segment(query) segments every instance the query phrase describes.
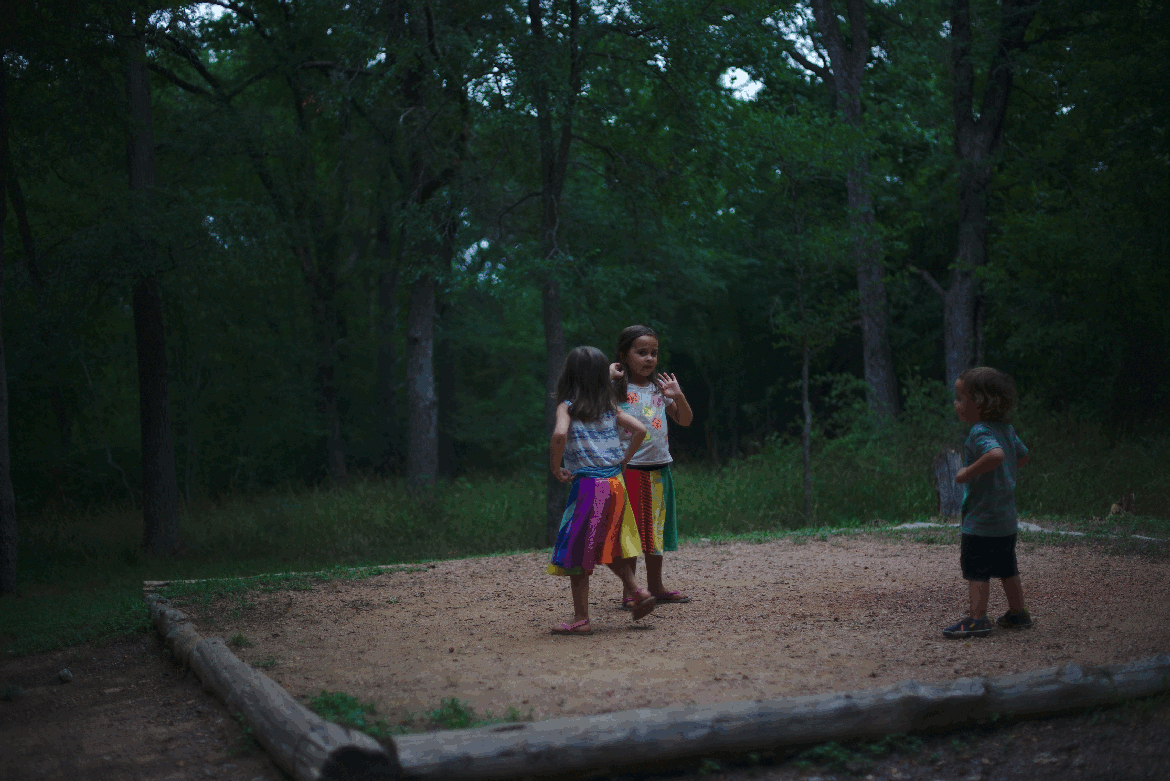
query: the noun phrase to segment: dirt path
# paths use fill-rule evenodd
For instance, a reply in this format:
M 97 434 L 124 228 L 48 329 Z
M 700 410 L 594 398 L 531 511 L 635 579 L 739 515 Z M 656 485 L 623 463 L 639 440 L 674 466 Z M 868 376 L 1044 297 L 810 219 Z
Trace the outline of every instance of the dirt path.
M 100 646 L 84 645 L 63 651 L 0 661 L 0 686 L 20 686 L 24 692 L 12 701 L 0 701 L 0 778 L 10 781 L 50 779 L 68 781 L 190 781 L 210 779 L 249 781 L 275 781 L 285 776 L 251 740 L 214 696 L 203 692 L 197 679 L 173 665 L 156 634 L 146 638 Z M 57 676 L 62 669 L 69 669 L 74 680 L 63 684 Z
M 1170 579 L 1165 558 L 1105 555 L 1088 546 L 1038 547 L 1022 543 L 1019 555 L 1026 594 L 1037 621 L 1035 629 L 969 641 L 944 641 L 938 629 L 964 614 L 966 589 L 957 569 L 957 547 L 892 542 L 861 536 L 822 541 L 688 546 L 668 559 L 668 583 L 693 595 L 691 604 L 662 606 L 638 625 L 618 609 L 619 583 L 606 571 L 593 578 L 592 610 L 595 630 L 591 637 L 551 637 L 549 626 L 570 616 L 567 582 L 543 574 L 544 556 L 529 554 L 444 562 L 420 571 L 390 573 L 359 582 L 329 582 L 308 591 L 249 596 L 253 605 L 241 612 L 235 602 L 186 608 L 206 636 L 244 635 L 253 645 L 236 651 L 299 697 L 339 690 L 373 702 L 390 722 L 433 709 L 453 696 L 481 713 L 504 714 L 511 708 L 538 719 L 675 703 L 706 703 L 875 687 L 910 678 L 928 681 L 1025 671 L 1070 661 L 1104 665 L 1170 651 Z M 0 771 L 4 778 L 99 778 L 98 769 L 118 762 L 124 778 L 279 777 L 262 755 L 229 752 L 243 740 L 230 715 L 160 657 L 153 639 L 122 661 L 134 670 L 128 679 L 115 668 L 85 670 L 69 685 L 42 684 L 16 703 L 0 703 L 0 738 L 5 746 Z M 887 760 L 887 778 L 1043 778 L 1047 770 L 1092 769 L 1095 754 L 1072 765 L 1094 743 L 1078 730 L 1104 734 L 1083 717 L 1015 726 L 1026 763 L 1012 776 L 978 763 L 979 733 L 957 748 Z M 1161 753 L 1148 758 L 1132 746 L 1112 761 L 1130 761 L 1138 778 L 1149 768 L 1170 770 L 1170 708 L 1162 703 L 1142 725 L 1111 727 L 1115 741 L 1098 749 L 1109 754 L 1136 741 L 1154 740 Z M 790 766 L 749 771 L 773 779 L 821 773 L 878 772 L 855 756 L 804 770 Z M 50 681 L 63 658 L 4 661 L 3 680 Z M 80 684 L 90 686 L 89 702 L 71 713 L 60 701 L 79 697 Z M 950 758 L 970 770 L 958 777 L 948 770 Z M 993 593 L 992 612 L 1004 610 L 1002 593 Z M 709 769 L 731 779 L 749 772 Z

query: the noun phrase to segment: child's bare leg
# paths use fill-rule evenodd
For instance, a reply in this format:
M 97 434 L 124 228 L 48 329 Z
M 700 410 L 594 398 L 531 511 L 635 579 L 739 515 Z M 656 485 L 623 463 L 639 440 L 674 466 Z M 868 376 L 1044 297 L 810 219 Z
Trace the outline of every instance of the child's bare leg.
M 977 620 L 986 617 L 990 589 L 988 581 L 968 581 L 969 587 L 970 617 Z
M 632 589 L 623 579 L 623 601 L 626 602 L 635 598 L 637 589 L 635 585 Z M 637 557 L 621 560 L 629 563 L 629 569 L 631 577 L 636 583 L 636 570 L 638 561 Z
M 639 590 L 634 576 L 637 561 L 636 557 L 631 557 L 617 560 L 613 563 L 607 565 L 623 583 L 623 594 L 625 598 L 635 598 Z
M 1013 610 L 1020 611 L 1025 609 L 1024 597 L 1020 577 L 1018 574 L 1002 580 L 1003 588 L 1009 604 L 1009 608 Z
M 670 593 L 662 579 L 662 575 L 664 560 L 664 555 L 654 555 L 646 554 L 647 576 L 647 585 L 651 592 L 657 595 Z M 686 596 L 681 594 L 675 599 L 680 599 Z
M 589 574 L 582 574 L 580 575 L 570 575 L 570 581 L 575 618 L 576 621 L 589 620 Z

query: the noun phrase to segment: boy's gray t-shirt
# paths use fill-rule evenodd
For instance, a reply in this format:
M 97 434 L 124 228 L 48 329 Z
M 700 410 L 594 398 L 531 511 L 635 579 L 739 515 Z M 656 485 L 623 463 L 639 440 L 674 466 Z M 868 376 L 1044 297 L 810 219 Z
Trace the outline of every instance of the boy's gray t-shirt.
M 1014 496 L 1018 460 L 1029 453 L 1010 424 L 986 421 L 981 421 L 973 426 L 964 444 L 964 466 L 970 466 L 985 454 L 997 448 L 1002 449 L 1005 457 L 1002 463 L 993 470 L 970 479 L 964 486 L 964 495 L 962 507 L 962 533 L 983 536 L 1007 536 L 1017 533 L 1017 515 Z

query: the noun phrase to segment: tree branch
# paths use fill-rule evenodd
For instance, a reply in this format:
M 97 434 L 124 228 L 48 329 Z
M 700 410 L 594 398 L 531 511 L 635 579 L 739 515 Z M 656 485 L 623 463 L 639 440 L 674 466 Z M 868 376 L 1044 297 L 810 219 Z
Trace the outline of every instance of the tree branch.
M 247 78 L 233 89 L 225 94 L 225 98 L 229 101 L 240 94 L 253 84 L 276 71 L 278 66 L 274 64 Z
M 794 60 L 803 67 L 812 72 L 824 81 L 828 82 L 832 80 L 831 68 L 826 66 L 818 66 L 796 50 L 794 46 L 787 46 L 784 51 Z
M 936 293 L 945 298 L 946 292 L 941 286 L 933 277 L 930 273 L 911 264 L 906 262 L 906 268 L 911 271 L 920 275 Z
M 296 68 L 312 68 L 322 70 L 334 70 L 348 74 L 365 75 L 375 75 L 375 71 L 363 68 L 347 67 L 339 66 L 337 62 L 331 61 L 308 61 L 298 64 Z
M 148 60 L 146 63 L 146 67 L 169 81 L 185 91 L 205 97 L 210 98 L 214 97 L 210 92 L 181 78 L 172 71 L 152 61 Z
M 230 10 L 249 21 L 260 37 L 266 41 L 270 41 L 270 37 L 260 23 L 257 17 L 250 11 L 243 7 L 240 3 L 229 0 L 213 0 L 213 4 Z

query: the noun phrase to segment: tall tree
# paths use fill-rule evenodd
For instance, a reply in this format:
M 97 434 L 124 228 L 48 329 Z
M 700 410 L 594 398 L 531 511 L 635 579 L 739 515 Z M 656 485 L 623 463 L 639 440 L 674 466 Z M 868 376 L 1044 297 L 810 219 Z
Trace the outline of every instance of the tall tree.
M 476 18 L 475 8 L 445 8 L 427 0 L 390 0 L 383 5 L 387 26 L 387 59 L 396 82 L 392 104 L 397 114 L 379 123 L 378 135 L 397 172 L 399 199 L 393 207 L 399 215 L 404 234 L 399 244 L 408 270 L 408 298 L 406 332 L 407 404 L 407 476 L 414 482 L 434 482 L 439 470 L 438 398 L 434 365 L 436 304 L 440 281 L 450 270 L 455 251 L 459 206 L 453 185 L 468 154 L 470 108 L 466 89 L 469 65 L 462 57 L 465 47 L 456 37 Z M 383 288 L 397 284 L 397 271 L 383 268 Z M 382 299 L 389 305 L 388 290 Z
M 861 146 L 855 146 L 852 155 L 852 165 L 846 176 L 847 203 L 852 230 L 853 257 L 856 265 L 863 346 L 864 377 L 868 385 L 867 398 L 870 410 L 882 418 L 892 418 L 898 411 L 897 383 L 888 337 L 888 307 L 884 275 L 883 252 L 875 227 L 874 205 L 869 180 L 870 172 L 868 156 Z M 845 0 L 849 38 L 842 32 L 833 0 L 811 0 L 813 15 L 829 60 L 828 68 L 811 61 L 793 47 L 788 52 L 798 62 L 818 75 L 835 94 L 836 103 L 843 124 L 858 130 L 862 129 L 862 81 L 870 54 L 868 26 L 865 0 Z
M 1015 55 L 1024 46 L 1025 36 L 1039 5 L 1035 0 L 1002 0 L 992 44 L 993 52 L 987 71 L 985 85 L 976 111 L 976 71 L 972 13 L 969 0 L 952 0 L 950 23 L 954 152 L 958 168 L 958 202 L 959 206 L 956 253 L 949 275 L 949 286 L 945 289 L 926 271 L 914 268 L 940 296 L 943 304 L 945 376 L 948 385 L 953 384 L 961 373 L 982 357 L 978 273 L 988 259 L 988 193 L 1003 135 L 1016 64 Z
M 138 367 L 143 474 L 143 547 L 152 554 L 176 553 L 182 546 L 178 512 L 178 492 L 171 423 L 162 296 L 155 266 L 158 249 L 151 236 L 138 237 L 141 268 L 133 284 L 132 298 Z M 136 32 L 126 42 L 129 121 L 127 154 L 130 192 L 140 212 L 149 218 L 154 201 L 155 173 L 153 122 L 143 27 L 145 20 L 138 19 Z
M 18 549 L 18 533 L 14 493 L 11 478 L 11 467 L 9 441 L 9 407 L 6 362 L 3 331 L 4 227 L 7 216 L 7 176 L 10 169 L 9 158 L 6 77 L 6 68 L 0 51 L 0 595 L 15 593 L 17 587 L 16 568 Z
M 173 56 L 173 66 L 153 61 L 151 67 L 179 88 L 207 99 L 213 110 L 225 112 L 236 120 L 235 149 L 247 158 L 282 227 L 290 254 L 299 269 L 307 295 L 315 354 L 315 383 L 327 474 L 335 481 L 344 480 L 348 472 L 340 409 L 339 346 L 344 340 L 345 324 L 339 296 L 345 270 L 360 251 L 360 233 L 344 230 L 349 211 L 347 169 L 342 159 L 327 167 L 320 165 L 320 147 L 340 133 L 340 142 L 332 145 L 342 156 L 349 152 L 344 133 L 344 113 L 328 101 L 348 102 L 337 85 L 364 69 L 350 65 L 332 42 L 326 10 L 307 3 L 274 6 L 260 2 L 226 3 L 231 12 L 215 23 L 189 23 L 158 32 L 163 50 Z M 270 125 L 255 127 L 259 113 L 240 107 L 257 90 L 273 110 Z M 222 50 L 231 68 L 205 61 L 212 46 Z M 189 67 L 204 84 L 195 84 L 184 72 Z M 271 154 L 282 141 L 281 154 Z
M 524 68 L 530 80 L 538 134 L 540 185 L 539 248 L 541 264 L 540 284 L 546 360 L 545 371 L 545 429 L 550 433 L 555 422 L 556 400 L 552 397 L 567 352 L 561 298 L 561 288 L 556 269 L 556 260 L 562 251 L 558 239 L 563 206 L 563 196 L 573 137 L 573 124 L 581 87 L 582 57 L 580 43 L 581 8 L 578 0 L 569 0 L 564 20 L 566 47 L 558 52 L 555 39 L 548 35 L 548 15 L 541 0 L 527 0 L 529 44 Z M 550 542 L 555 540 L 564 505 L 564 487 L 550 473 L 546 478 L 546 536 Z M 560 71 L 548 67 L 558 59 L 563 59 L 568 66 L 564 80 L 555 90 L 549 76 Z

